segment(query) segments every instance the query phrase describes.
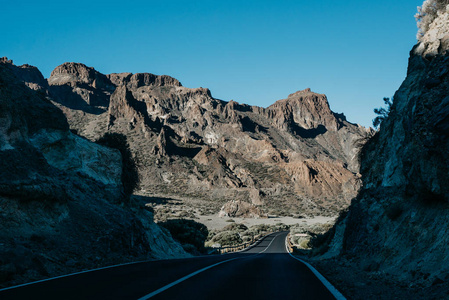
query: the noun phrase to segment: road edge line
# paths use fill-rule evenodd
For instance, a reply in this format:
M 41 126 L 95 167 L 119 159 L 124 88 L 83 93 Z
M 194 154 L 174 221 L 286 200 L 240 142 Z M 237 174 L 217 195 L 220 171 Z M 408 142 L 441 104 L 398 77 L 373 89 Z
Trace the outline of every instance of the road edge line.
M 39 283 L 53 280 L 72 276 L 87 273 L 101 270 L 118 267 L 141 263 L 152 262 L 147 260 L 145 261 L 141 261 L 131 262 L 120 264 L 109 266 L 102 267 L 94 269 L 86 270 L 68 274 L 58 276 L 39 280 L 31 282 L 21 284 L 13 286 L 0 289 L 0 293 L 1 292 L 12 289 Z
M 237 257 L 228 260 L 222 261 L 204 268 L 187 275 L 183 277 L 152 292 L 138 299 L 139 300 L 147 300 L 153 297 L 174 286 L 200 273 L 219 265 L 224 263 L 238 259 L 242 259 L 244 257 Z M 275 235 L 273 239 L 266 248 L 262 251 L 258 253 L 254 254 L 254 256 L 256 256 L 265 252 L 279 234 Z M 262 240 L 270 235 L 280 232 L 274 232 L 276 233 L 271 233 L 265 236 L 258 240 Z
M 241 257 L 236 257 L 238 258 L 233 258 L 228 260 L 222 261 L 199 270 L 185 276 L 175 281 L 144 296 L 138 299 L 139 300 L 146 300 L 151 298 L 168 289 L 192 277 L 200 273 L 219 265 L 224 263 L 238 259 L 241 259 Z
M 145 263 L 156 261 L 173 260 L 189 258 L 197 258 L 210 257 L 213 255 L 204 255 L 200 256 L 187 257 L 162 259 L 149 260 L 145 260 L 125 263 L 108 266 L 92 269 L 77 272 L 61 275 L 55 277 L 47 278 L 39 280 L 21 284 L 3 288 L 0 289 L 0 293 L 1 292 L 30 285 L 31 285 L 62 278 L 73 276 L 96 271 L 112 268 L 130 265 L 134 264 Z M 250 249 L 252 245 L 247 248 L 239 251 L 222 254 L 223 255 L 231 254 L 245 251 Z M 264 236 L 256 241 L 259 241 L 270 235 L 275 233 L 271 233 Z
M 299 258 L 298 258 L 291 254 L 287 246 L 287 240 L 288 236 L 287 234 L 285 241 L 286 241 L 285 246 L 287 252 L 290 256 L 291 257 L 299 261 L 308 267 L 313 273 L 323 284 L 329 291 L 337 300 L 347 300 L 345 296 L 337 289 L 317 270 L 311 265 L 308 263 Z

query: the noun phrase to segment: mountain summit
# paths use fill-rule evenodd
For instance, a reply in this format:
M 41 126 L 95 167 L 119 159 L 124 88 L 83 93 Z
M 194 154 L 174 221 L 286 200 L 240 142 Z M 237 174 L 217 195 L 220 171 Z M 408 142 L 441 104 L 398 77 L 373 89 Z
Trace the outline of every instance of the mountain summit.
M 48 93 L 53 102 L 64 112 L 73 131 L 93 141 L 97 140 L 109 132 L 116 132 L 126 136 L 135 159 L 139 164 L 140 187 L 137 194 L 193 198 L 202 202 L 200 206 L 216 212 L 229 200 L 241 200 L 257 206 L 268 213 L 290 215 L 333 215 L 340 209 L 348 205 L 350 200 L 356 193 L 358 185 L 358 164 L 354 142 L 366 134 L 367 129 L 347 122 L 345 116 L 331 112 L 325 95 L 315 93 L 308 89 L 294 93 L 266 108 L 240 104 L 234 101 L 228 102 L 213 98 L 210 91 L 205 88 L 190 89 L 182 86 L 179 81 L 169 76 L 146 73 L 117 73 L 104 75 L 92 68 L 78 63 L 65 63 L 54 70 L 48 80 Z

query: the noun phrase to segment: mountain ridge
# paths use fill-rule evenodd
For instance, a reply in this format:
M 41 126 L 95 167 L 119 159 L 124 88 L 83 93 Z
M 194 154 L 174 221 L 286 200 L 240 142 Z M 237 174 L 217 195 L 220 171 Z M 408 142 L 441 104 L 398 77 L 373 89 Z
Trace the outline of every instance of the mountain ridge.
M 274 197 L 282 198 L 283 203 L 292 202 L 279 211 L 284 214 L 335 214 L 338 209 L 347 205 L 357 189 L 358 175 L 358 163 L 353 143 L 370 130 L 348 122 L 344 116 L 331 111 L 326 95 L 314 93 L 309 89 L 295 92 L 265 108 L 215 99 L 208 88 L 186 88 L 175 78 L 165 75 L 156 75 L 149 73 L 116 73 L 104 75 L 92 68 L 80 63 L 64 63 L 54 69 L 47 81 L 49 98 L 65 113 L 73 131 L 93 141 L 97 140 L 107 132 L 118 132 L 128 137 L 133 155 L 140 162 L 141 192 L 150 195 L 184 196 L 212 200 L 215 211 L 225 204 L 224 198 L 248 200 L 248 195 L 260 194 L 261 198 L 255 201 L 269 212 L 275 209 Z M 220 162 L 201 164 L 205 159 L 194 158 L 206 146 L 219 153 Z M 334 208 L 327 210 L 326 204 L 311 206 L 307 198 L 324 201 L 328 197 Z M 273 183 L 264 179 L 262 175 L 267 169 L 274 170 Z M 293 213 L 289 211 L 293 203 L 303 202 Z M 295 200 L 289 200 L 292 194 L 297 196 Z M 357 186 L 351 192 L 350 186 Z M 248 193 L 248 189 L 257 191 Z M 198 172 L 191 172 L 195 167 Z

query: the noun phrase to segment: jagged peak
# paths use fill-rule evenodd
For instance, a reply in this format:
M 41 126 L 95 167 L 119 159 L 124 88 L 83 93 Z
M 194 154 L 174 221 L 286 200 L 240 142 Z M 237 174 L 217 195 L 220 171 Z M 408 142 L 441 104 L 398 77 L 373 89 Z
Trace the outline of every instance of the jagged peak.
M 10 69 L 15 76 L 26 85 L 30 88 L 34 90 L 41 90 L 47 87 L 47 82 L 38 68 L 34 66 L 28 64 L 24 64 L 20 66 L 16 66 L 13 61 L 5 57 L 0 58 L 0 63 L 3 64 Z
M 144 86 L 174 86 L 181 87 L 182 85 L 180 81 L 170 76 L 166 75 L 157 75 L 150 73 L 134 73 L 136 74 L 125 72 L 127 73 L 113 73 L 106 75 L 111 81 L 111 82 L 117 86 L 122 85 L 128 85 L 133 88 L 138 88 Z
M 13 64 L 13 60 L 9 60 L 5 55 L 5 57 L 1 57 L 0 59 L 0 63 L 11 64 Z
M 328 100 L 326 95 L 313 92 L 310 88 L 306 88 L 308 89 L 301 90 L 291 94 L 285 99 L 279 100 L 275 102 L 275 103 L 268 107 L 268 109 L 272 109 L 276 108 L 289 106 L 291 107 L 295 107 L 299 105 L 302 106 L 304 105 L 310 108 L 314 106 L 318 108 L 325 108 L 330 111 Z
M 72 62 L 66 62 L 58 66 L 52 71 L 51 75 L 54 75 L 60 73 L 79 73 L 93 71 L 97 72 L 93 67 L 89 67 L 86 65 L 82 63 Z
M 325 126 L 328 130 L 338 130 L 337 120 L 330 108 L 326 95 L 313 92 L 308 88 L 291 94 L 285 99 L 279 100 L 267 108 L 268 116 L 276 120 L 279 126 L 283 128 L 291 126 L 292 122 L 305 129 L 313 129 L 317 128 L 321 125 Z
M 324 94 L 320 94 L 312 91 L 311 88 L 305 88 L 307 89 L 296 91 L 298 92 L 293 93 L 288 96 L 288 98 L 294 98 L 298 96 L 309 96 L 313 95 L 323 97 L 325 97 L 327 102 L 327 98 Z
M 72 62 L 67 62 L 60 65 L 53 70 L 50 77 L 48 81 L 50 85 L 61 85 L 66 84 L 70 82 L 78 82 L 91 84 L 99 77 L 106 77 L 92 67 L 89 67 L 84 64 L 80 63 Z

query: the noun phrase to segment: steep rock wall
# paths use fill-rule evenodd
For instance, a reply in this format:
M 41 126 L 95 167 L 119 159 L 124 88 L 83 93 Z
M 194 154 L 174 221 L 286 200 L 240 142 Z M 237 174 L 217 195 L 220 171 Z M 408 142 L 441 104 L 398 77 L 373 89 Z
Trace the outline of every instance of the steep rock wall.
M 178 257 L 186 256 L 182 247 L 154 223 L 152 212 L 145 209 L 145 200 L 133 199 L 134 203 L 125 202 L 121 180 L 122 160 L 119 151 L 95 144 L 70 132 L 67 120 L 63 113 L 46 98 L 46 83 L 37 68 L 26 66 L 17 67 L 5 58 L 0 63 L 0 283 L 2 287 L 108 265 L 144 259 Z
M 449 30 L 448 14 L 444 6 L 429 25 L 418 43 L 411 51 L 406 79 L 394 96 L 394 102 L 388 117 L 382 122 L 379 132 L 363 147 L 361 159 L 361 168 L 363 187 L 357 198 L 353 200 L 346 216 L 336 226 L 337 234 L 331 246 L 333 256 L 339 253 L 360 266 L 365 265 L 367 271 L 374 275 L 385 273 L 393 275 L 398 285 L 444 290 L 449 278 L 449 234 L 449 138 L 449 45 L 446 41 Z

